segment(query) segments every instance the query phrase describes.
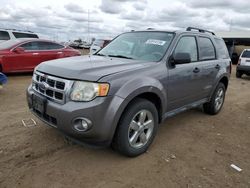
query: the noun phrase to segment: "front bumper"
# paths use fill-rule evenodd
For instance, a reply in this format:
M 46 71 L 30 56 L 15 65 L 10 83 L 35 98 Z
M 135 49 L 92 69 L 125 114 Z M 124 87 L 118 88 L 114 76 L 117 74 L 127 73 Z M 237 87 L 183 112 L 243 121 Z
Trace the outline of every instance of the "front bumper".
M 237 65 L 236 71 L 238 72 L 238 71 L 245 74 L 250 74 L 250 66 L 241 65 Z
M 92 101 L 88 102 L 78 102 L 70 101 L 64 104 L 60 104 L 56 103 L 49 99 L 47 99 L 43 96 L 34 91 L 30 86 L 27 90 L 27 100 L 29 108 L 34 115 L 47 124 L 57 129 L 67 136 L 68 136 L 81 142 L 97 145 L 108 145 L 111 143 L 113 135 L 114 134 L 117 122 L 116 111 L 115 109 L 119 107 L 123 100 L 117 96 L 111 97 L 112 96 L 104 97 L 99 97 Z M 73 128 L 74 120 L 81 117 L 86 118 L 92 121 L 92 128 L 85 132 L 79 132 Z M 32 108 L 32 99 L 33 95 L 35 95 L 46 100 L 45 110 L 43 114 L 42 114 Z

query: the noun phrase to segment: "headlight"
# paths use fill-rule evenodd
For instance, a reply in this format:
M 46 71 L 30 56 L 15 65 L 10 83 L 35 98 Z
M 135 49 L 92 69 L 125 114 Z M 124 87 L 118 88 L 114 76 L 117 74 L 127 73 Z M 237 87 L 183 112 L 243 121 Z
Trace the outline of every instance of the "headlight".
M 96 83 L 80 81 L 76 81 L 74 84 L 73 89 L 71 93 L 71 100 L 76 101 L 90 101 L 99 96 L 107 96 L 109 89 L 109 84 L 105 83 Z

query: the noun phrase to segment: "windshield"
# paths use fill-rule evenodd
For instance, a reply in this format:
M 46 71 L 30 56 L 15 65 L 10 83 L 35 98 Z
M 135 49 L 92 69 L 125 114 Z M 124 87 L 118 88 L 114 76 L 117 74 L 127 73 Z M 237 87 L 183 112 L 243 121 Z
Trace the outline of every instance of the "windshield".
M 10 40 L 0 43 L 0 50 L 7 49 L 8 49 L 15 45 L 20 41 L 17 40 Z
M 132 59 L 150 61 L 154 61 L 156 62 L 161 60 L 165 54 L 165 53 L 171 42 L 174 34 L 173 33 L 165 32 L 132 32 L 128 33 L 125 33 L 119 36 L 115 39 L 109 44 L 95 55 L 100 55 L 105 56 L 125 58 Z
M 242 55 L 243 58 L 250 58 L 250 51 L 244 51 Z

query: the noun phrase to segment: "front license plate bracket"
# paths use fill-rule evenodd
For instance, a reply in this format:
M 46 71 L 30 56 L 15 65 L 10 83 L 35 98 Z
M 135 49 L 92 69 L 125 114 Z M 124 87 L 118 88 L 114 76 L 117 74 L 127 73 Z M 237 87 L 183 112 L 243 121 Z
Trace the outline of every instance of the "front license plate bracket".
M 42 114 L 46 113 L 45 112 L 46 103 L 46 99 L 44 99 L 38 96 L 34 95 L 32 97 L 32 106 L 33 110 L 37 111 Z

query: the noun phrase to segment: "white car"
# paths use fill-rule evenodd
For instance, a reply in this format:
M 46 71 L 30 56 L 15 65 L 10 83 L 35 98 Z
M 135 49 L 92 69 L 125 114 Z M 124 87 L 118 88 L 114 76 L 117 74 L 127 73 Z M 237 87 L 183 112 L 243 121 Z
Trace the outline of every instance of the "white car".
M 0 42 L 3 42 L 9 40 L 21 38 L 39 38 L 38 35 L 30 31 L 26 31 L 11 29 L 0 29 Z
M 95 53 L 107 45 L 111 40 L 97 39 L 93 42 L 93 43 L 90 48 L 90 53 L 91 55 Z
M 245 49 L 241 54 L 239 58 L 239 59 L 236 70 L 236 76 L 237 78 L 241 78 L 243 74 L 245 74 L 249 76 L 250 76 L 250 49 Z

